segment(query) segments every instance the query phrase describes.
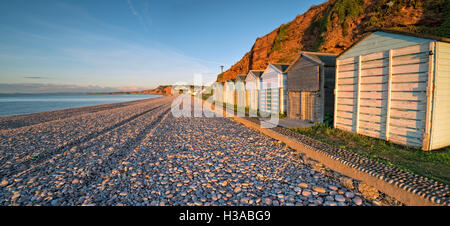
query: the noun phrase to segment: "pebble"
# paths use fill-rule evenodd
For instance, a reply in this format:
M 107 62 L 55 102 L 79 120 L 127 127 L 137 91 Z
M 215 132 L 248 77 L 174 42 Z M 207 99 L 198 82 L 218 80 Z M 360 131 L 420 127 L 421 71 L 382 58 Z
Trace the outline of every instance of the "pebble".
M 14 192 L 12 192 L 13 194 L 12 198 L 11 196 L 11 201 L 13 201 L 13 202 L 18 198 L 21 196 L 19 192 L 12 191 Z
M 0 183 L 0 187 L 4 187 L 8 185 L 9 182 L 5 180 L 4 180 Z
M 303 190 L 302 195 L 304 196 L 308 196 L 306 197 L 311 196 L 311 192 L 306 190 Z
M 142 101 L 113 109 L 103 109 L 102 111 L 69 113 L 70 117 L 51 118 L 51 122 L 41 123 L 11 130 L 0 130 L 0 145 L 2 165 L 0 171 L 5 178 L 0 183 L 0 187 L 8 187 L 12 192 L 4 192 L 0 196 L 0 205 L 7 205 L 20 200 L 17 204 L 26 203 L 32 205 L 69 205 L 73 206 L 88 205 L 110 206 L 117 205 L 133 206 L 144 205 L 199 205 L 203 206 L 212 205 L 294 205 L 298 206 L 317 205 L 337 205 L 334 193 L 345 188 L 330 177 L 315 171 L 300 158 L 294 157 L 292 149 L 264 135 L 225 118 L 208 118 L 204 117 L 186 118 L 175 118 L 170 111 L 171 97 L 164 97 Z M 361 205 L 368 202 L 361 196 Z M 357 196 L 351 200 L 357 205 Z M 15 155 L 22 158 L 15 159 Z
M 363 204 L 363 202 L 361 198 L 357 196 L 355 197 L 354 197 L 352 201 L 353 201 L 353 203 L 359 206 Z
M 314 185 L 313 190 L 319 193 L 326 193 L 326 190 L 324 188 L 315 186 Z
M 336 206 L 339 205 L 335 202 L 330 202 L 329 201 L 328 206 Z
M 310 186 L 306 183 L 300 183 L 298 186 L 302 188 L 307 188 Z
M 345 202 L 345 200 L 344 196 L 340 195 L 336 195 L 335 198 L 336 201 L 341 202 Z
M 345 192 L 345 197 L 350 198 L 350 199 L 354 197 L 355 196 L 354 193 L 350 192 Z
M 337 186 L 331 185 L 330 184 L 329 188 L 334 191 L 340 190 L 339 189 Z

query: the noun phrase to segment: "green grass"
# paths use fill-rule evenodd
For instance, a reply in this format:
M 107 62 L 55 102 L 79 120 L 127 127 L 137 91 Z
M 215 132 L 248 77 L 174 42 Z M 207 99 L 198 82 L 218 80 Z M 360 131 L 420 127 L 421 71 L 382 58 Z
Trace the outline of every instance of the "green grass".
M 442 12 L 445 16 L 444 21 L 440 26 L 436 27 L 416 26 L 410 26 L 406 28 L 408 31 L 422 34 L 426 34 L 444 37 L 450 37 L 450 0 L 447 0 L 443 3 Z M 438 5 L 439 1 L 436 1 L 437 3 Z
M 334 5 L 325 11 L 323 15 L 319 15 L 314 21 L 309 29 L 309 33 L 312 34 L 314 30 L 318 28 L 318 37 L 313 44 L 313 51 L 320 51 L 322 46 L 325 42 L 323 35 L 325 33 L 332 27 L 332 22 L 336 18 L 338 23 L 343 27 L 344 36 L 346 31 L 348 28 L 348 20 L 355 18 L 364 12 L 362 5 L 364 3 L 360 0 L 336 0 Z
M 212 93 L 208 94 L 204 94 L 204 92 L 201 97 L 203 100 L 207 100 L 209 98 L 214 94 Z
M 445 37 L 450 37 L 450 0 L 412 0 L 408 1 L 402 0 L 392 0 L 392 7 L 385 9 L 386 2 L 382 1 L 378 1 L 370 11 L 376 12 L 377 13 L 373 16 L 364 24 L 367 29 L 371 29 L 382 28 L 386 26 L 386 21 L 382 19 L 387 15 L 394 14 L 398 13 L 403 7 L 414 7 L 412 8 L 423 7 L 427 11 L 432 12 L 436 14 L 440 14 L 444 15 L 444 19 L 443 23 L 439 26 L 434 27 L 426 26 L 416 26 L 412 25 L 404 27 L 392 27 L 391 29 L 406 31 L 415 33 L 431 35 Z
M 357 153 L 379 162 L 413 173 L 436 180 L 445 184 L 450 184 L 450 147 L 439 150 L 426 152 L 415 148 L 398 145 L 379 139 L 369 137 L 329 127 L 322 124 L 318 124 L 313 127 L 297 129 L 292 129 L 294 131 L 333 146 Z
M 288 25 L 290 24 L 284 24 L 280 26 L 277 36 L 274 42 L 273 46 L 270 52 L 277 51 L 281 48 L 281 43 L 287 40 L 288 36 Z

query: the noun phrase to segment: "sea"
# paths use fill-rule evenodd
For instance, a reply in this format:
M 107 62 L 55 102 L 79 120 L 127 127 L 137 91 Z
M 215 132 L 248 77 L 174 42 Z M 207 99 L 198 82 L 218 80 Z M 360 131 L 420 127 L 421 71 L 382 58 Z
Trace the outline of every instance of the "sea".
M 0 94 L 0 117 L 17 115 L 34 113 L 65 109 L 89 106 L 125 102 L 160 97 L 161 95 L 140 94 L 132 95 L 134 94 L 124 95 L 100 95 L 78 94 Z

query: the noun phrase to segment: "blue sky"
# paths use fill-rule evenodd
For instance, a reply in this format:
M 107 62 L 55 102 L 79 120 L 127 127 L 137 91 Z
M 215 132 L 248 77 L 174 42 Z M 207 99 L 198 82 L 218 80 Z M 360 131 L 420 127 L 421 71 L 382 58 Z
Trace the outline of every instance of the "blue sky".
M 228 68 L 239 60 L 250 49 L 256 38 L 265 35 L 280 25 L 290 21 L 311 7 L 325 1 L 274 0 L 270 1 L 254 0 L 74 0 L 0 0 L 0 93 L 15 92 L 48 92 L 64 90 L 76 92 L 82 90 L 102 91 L 131 90 L 153 88 L 160 84 L 174 84 L 178 82 L 192 82 L 194 75 L 202 75 L 205 82 L 212 82 L 219 72 L 219 66 L 223 65 Z

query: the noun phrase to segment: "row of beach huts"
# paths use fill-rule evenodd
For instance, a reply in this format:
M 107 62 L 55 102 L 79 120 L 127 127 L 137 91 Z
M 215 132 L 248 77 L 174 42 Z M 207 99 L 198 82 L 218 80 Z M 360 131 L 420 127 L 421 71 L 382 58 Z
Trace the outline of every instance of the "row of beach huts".
M 394 143 L 421 148 L 425 150 L 433 150 L 445 147 L 450 145 L 450 39 L 395 31 L 379 30 L 367 34 L 340 55 L 314 52 L 301 52 L 294 62 L 287 64 L 269 64 L 265 70 L 251 70 L 247 75 L 238 75 L 236 79 L 214 84 L 214 101 L 248 108 L 250 112 L 263 112 L 275 114 L 284 114 L 289 118 L 299 119 L 314 122 L 323 122 L 327 114 L 334 119 L 334 127 L 340 129 L 386 140 Z

